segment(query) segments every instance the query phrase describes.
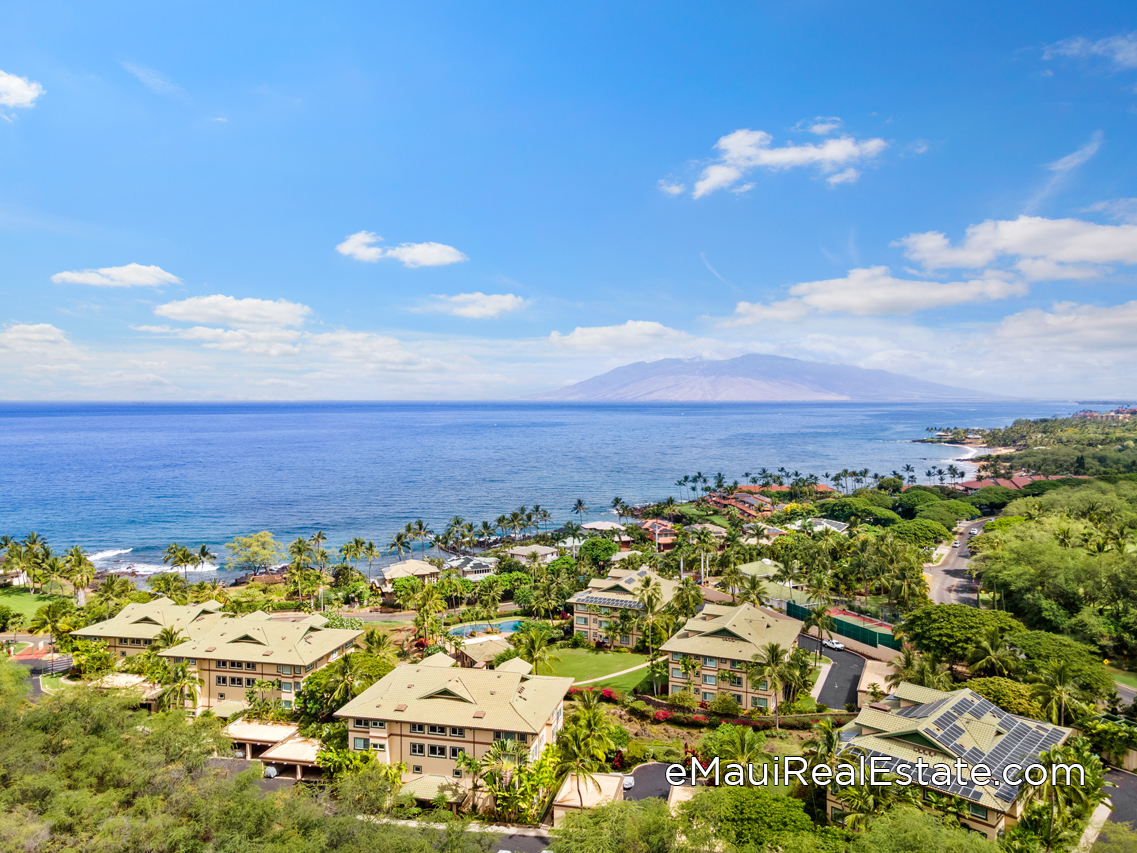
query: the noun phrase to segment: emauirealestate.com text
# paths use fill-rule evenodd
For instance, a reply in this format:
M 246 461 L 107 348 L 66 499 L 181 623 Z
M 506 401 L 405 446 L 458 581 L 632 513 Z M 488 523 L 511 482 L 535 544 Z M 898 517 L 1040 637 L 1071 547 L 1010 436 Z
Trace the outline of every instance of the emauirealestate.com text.
M 670 764 L 665 774 L 670 785 L 698 784 L 699 780 L 712 781 L 714 785 L 787 785 L 793 781 L 820 786 L 836 785 L 909 786 L 914 785 L 944 789 L 957 784 L 976 786 L 1018 786 L 1024 782 L 1035 787 L 1048 783 L 1056 785 L 1085 785 L 1085 768 L 1077 763 L 1058 763 L 1045 767 L 1040 764 L 1007 764 L 994 772 L 985 764 L 966 765 L 958 758 L 954 764 L 928 764 L 921 759 L 914 763 L 906 762 L 892 763 L 891 759 L 879 756 L 859 756 L 859 761 L 835 766 L 820 764 L 810 767 L 806 759 L 798 756 L 778 756 L 767 762 L 758 764 L 726 763 L 715 757 L 704 766 L 696 756 L 691 758 L 689 768 L 682 764 Z

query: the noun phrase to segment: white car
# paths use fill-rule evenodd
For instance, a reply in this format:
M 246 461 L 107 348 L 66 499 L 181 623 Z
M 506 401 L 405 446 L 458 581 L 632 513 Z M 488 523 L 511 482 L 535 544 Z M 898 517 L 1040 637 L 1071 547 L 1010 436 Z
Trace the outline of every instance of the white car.
M 977 528 L 972 528 L 970 531 L 970 535 L 973 536 L 977 535 L 979 533 L 979 529 Z
M 634 787 L 635 783 L 634 777 L 630 774 L 624 776 L 623 781 L 623 789 L 628 790 Z
M 955 541 L 952 545 L 953 548 L 957 548 L 961 547 L 961 543 L 959 541 Z
M 824 639 L 822 643 L 824 647 L 835 650 L 844 650 L 845 646 L 842 642 L 831 639 Z

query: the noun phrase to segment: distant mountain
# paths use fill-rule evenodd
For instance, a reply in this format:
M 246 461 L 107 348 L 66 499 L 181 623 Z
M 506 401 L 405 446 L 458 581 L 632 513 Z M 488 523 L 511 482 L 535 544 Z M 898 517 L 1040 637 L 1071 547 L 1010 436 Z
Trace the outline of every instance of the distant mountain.
M 630 364 L 566 387 L 526 398 L 536 400 L 657 402 L 777 402 L 784 401 L 927 402 L 970 401 L 999 398 L 993 395 L 926 381 L 884 371 L 758 354 L 750 354 L 727 360 L 671 359 Z

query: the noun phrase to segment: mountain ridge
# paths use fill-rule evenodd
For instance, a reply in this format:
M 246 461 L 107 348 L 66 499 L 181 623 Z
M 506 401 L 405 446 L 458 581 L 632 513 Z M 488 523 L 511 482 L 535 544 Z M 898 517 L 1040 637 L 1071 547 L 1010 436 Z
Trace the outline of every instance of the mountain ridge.
M 886 371 L 760 354 L 748 354 L 731 359 L 666 359 L 628 364 L 571 385 L 523 398 L 533 400 L 644 402 L 935 402 L 992 400 L 1009 398 L 928 381 Z

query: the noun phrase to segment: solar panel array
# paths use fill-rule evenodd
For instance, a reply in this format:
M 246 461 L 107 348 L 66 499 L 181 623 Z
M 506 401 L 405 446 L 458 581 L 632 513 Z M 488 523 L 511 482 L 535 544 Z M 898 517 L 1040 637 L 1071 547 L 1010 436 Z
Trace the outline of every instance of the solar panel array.
M 1003 771 L 1010 764 L 1028 765 L 1035 763 L 1040 752 L 1048 750 L 1060 743 L 1064 733 L 1055 727 L 1017 717 L 1004 711 L 976 694 L 971 693 L 970 697 L 962 699 L 921 730 L 945 750 L 960 757 L 969 765 L 985 764 L 990 771 L 996 797 L 1009 803 L 1015 799 L 1021 786 L 1001 783 Z M 979 721 L 990 713 L 998 719 L 997 727 L 1006 733 L 988 753 L 976 747 L 965 748 L 960 741 L 967 731 L 961 724 L 963 716 Z M 955 780 L 954 784 L 947 786 L 931 786 L 948 793 L 978 802 L 983 792 L 970 781 Z M 895 714 L 911 718 L 927 717 L 939 710 L 951 697 L 935 702 L 903 709 Z M 889 771 L 902 760 L 871 750 L 865 750 L 871 756 L 886 758 Z
M 593 605 L 622 608 L 642 609 L 643 605 L 641 603 L 624 598 L 618 598 L 595 594 L 579 595 L 573 598 L 574 603 L 583 603 L 587 605 Z

